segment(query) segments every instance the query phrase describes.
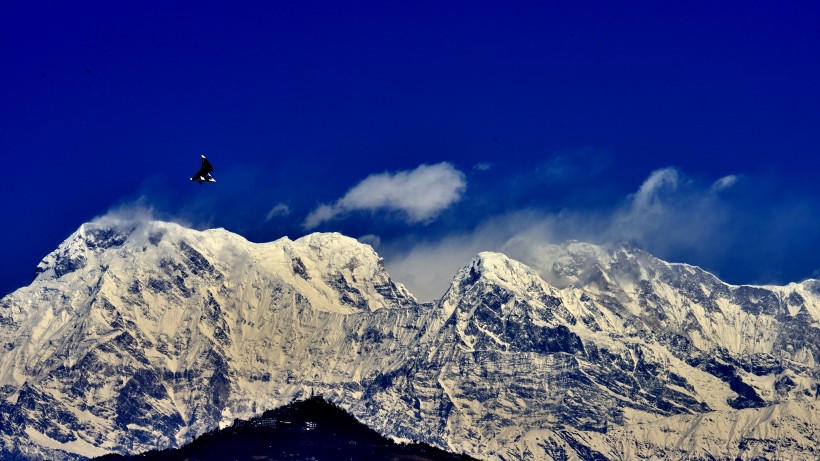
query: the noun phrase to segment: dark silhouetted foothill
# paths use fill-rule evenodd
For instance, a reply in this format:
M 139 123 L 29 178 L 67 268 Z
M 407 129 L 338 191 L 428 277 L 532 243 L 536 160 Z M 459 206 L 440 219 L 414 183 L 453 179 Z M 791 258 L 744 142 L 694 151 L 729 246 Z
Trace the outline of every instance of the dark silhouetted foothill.
M 265 413 L 261 416 L 248 421 L 238 420 L 230 427 L 203 435 L 187 446 L 177 449 L 147 452 L 139 455 L 127 456 L 112 454 L 95 459 L 102 461 L 137 460 L 158 461 L 196 460 L 201 461 L 298 459 L 337 460 L 460 461 L 475 460 L 469 456 L 450 453 L 423 443 L 400 444 L 387 439 L 358 421 L 351 415 L 320 397 L 313 397 Z

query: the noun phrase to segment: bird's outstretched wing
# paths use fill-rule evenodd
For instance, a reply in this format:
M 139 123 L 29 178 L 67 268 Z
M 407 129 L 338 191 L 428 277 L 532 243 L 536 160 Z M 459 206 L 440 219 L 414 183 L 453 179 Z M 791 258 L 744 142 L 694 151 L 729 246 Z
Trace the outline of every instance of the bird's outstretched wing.
M 200 173 L 205 174 L 207 174 L 213 171 L 214 169 L 211 164 L 208 160 L 203 154 L 202 157 Z

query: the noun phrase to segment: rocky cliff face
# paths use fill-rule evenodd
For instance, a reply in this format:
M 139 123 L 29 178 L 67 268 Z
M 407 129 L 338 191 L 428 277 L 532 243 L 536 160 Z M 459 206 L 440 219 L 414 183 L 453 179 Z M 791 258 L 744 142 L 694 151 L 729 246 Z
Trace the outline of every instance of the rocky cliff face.
M 620 458 L 678 453 L 686 440 L 697 440 L 695 457 L 754 457 L 772 447 L 792 457 L 813 456 L 820 446 L 817 402 L 820 379 L 820 283 L 812 280 L 783 287 L 730 286 L 697 267 L 666 263 L 631 247 L 609 249 L 575 242 L 538 249 L 524 264 L 497 253 L 482 253 L 454 277 L 448 293 L 436 303 L 422 304 L 387 274 L 372 248 L 337 234 L 318 234 L 257 245 L 224 230 L 194 231 L 171 223 L 102 221 L 86 224 L 43 260 L 34 283 L 0 299 L 0 449 L 6 458 L 89 457 L 111 452 L 133 453 L 185 444 L 197 435 L 238 418 L 248 418 L 312 392 L 322 393 L 382 433 L 431 443 L 486 459 L 528 459 L 566 456 Z M 713 429 L 742 421 L 724 436 Z

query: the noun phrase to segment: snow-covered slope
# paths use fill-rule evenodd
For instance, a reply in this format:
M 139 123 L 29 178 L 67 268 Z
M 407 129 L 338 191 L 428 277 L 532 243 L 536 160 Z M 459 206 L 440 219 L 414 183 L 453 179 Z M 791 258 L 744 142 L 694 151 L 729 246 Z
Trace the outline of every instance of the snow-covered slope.
M 429 442 L 486 459 L 518 459 L 603 456 L 613 458 L 681 456 L 754 457 L 763 453 L 749 444 L 793 440 L 789 453 L 797 458 L 817 452 L 820 337 L 820 283 L 812 280 L 783 287 L 730 286 L 696 267 L 666 263 L 630 247 L 610 249 L 575 242 L 540 248 L 523 264 L 498 253 L 482 253 L 454 277 L 448 292 L 437 302 L 423 305 L 385 273 L 381 260 L 370 247 L 338 234 L 316 234 L 257 245 L 224 230 L 196 231 L 165 222 L 122 222 L 105 219 L 84 225 L 38 265 L 37 280 L 0 301 L 0 455 L 43 458 L 140 451 L 184 444 L 200 433 L 283 404 L 300 395 L 320 391 L 384 434 Z M 712 432 L 732 426 L 723 439 Z

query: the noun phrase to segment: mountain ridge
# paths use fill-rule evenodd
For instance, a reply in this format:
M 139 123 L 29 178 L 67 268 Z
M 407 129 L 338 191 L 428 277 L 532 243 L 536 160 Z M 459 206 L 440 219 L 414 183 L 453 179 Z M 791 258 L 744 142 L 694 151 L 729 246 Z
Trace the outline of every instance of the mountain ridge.
M 799 424 L 816 427 L 820 345 L 820 285 L 815 279 L 779 287 L 729 285 L 695 266 L 666 263 L 632 247 L 605 248 L 576 242 L 545 247 L 527 265 L 499 253 L 482 252 L 454 276 L 447 292 L 436 302 L 422 303 L 386 273 L 381 259 L 371 247 L 339 234 L 318 234 L 257 244 L 224 230 L 194 231 L 172 223 L 104 219 L 84 225 L 39 264 L 35 282 L 0 299 L 0 404 L 3 415 L 0 451 L 18 451 L 32 458 L 55 456 L 95 456 L 104 452 L 135 452 L 180 445 L 237 417 L 249 417 L 316 389 L 378 431 L 489 459 L 504 457 L 620 456 L 612 441 L 596 436 L 662 418 L 678 418 L 683 426 L 687 415 L 720 414 L 793 402 L 805 410 L 781 429 L 811 442 Z M 648 447 L 665 448 L 656 435 L 634 431 Z M 545 430 L 538 442 L 527 435 Z

